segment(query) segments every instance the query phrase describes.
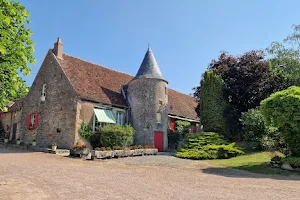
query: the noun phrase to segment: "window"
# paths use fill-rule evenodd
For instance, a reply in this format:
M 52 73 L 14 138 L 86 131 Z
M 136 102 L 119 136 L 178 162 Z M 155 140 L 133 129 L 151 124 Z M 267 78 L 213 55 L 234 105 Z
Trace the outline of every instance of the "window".
M 27 118 L 27 126 L 25 126 L 29 129 L 33 129 L 37 128 L 38 122 L 38 113 L 34 113 L 36 114 L 29 114 Z
M 43 84 L 41 95 L 41 101 L 45 101 L 46 95 L 46 84 Z
M 162 106 L 163 105 L 163 101 L 161 100 L 159 100 L 159 105 Z
M 167 95 L 167 87 L 165 87 L 165 95 Z
M 161 123 L 161 114 L 162 113 L 158 112 L 156 114 L 156 119 L 157 123 Z
M 117 111 L 117 115 L 116 124 L 119 125 L 123 125 L 123 113 L 121 111 Z

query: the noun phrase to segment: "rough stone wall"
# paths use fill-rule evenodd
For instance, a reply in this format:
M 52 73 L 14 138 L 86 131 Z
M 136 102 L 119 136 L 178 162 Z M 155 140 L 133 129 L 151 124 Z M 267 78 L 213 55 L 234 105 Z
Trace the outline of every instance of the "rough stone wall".
M 23 104 L 23 111 L 21 117 L 20 132 L 21 130 L 21 141 L 27 143 L 31 143 L 33 139 L 37 139 L 37 146 L 44 147 L 50 146 L 52 142 L 56 142 L 59 148 L 71 148 L 75 142 L 75 123 L 78 97 L 58 63 L 58 61 L 53 53 L 49 50 L 39 71 Z M 36 129 L 29 130 L 26 127 L 27 118 L 28 114 L 34 114 L 38 112 L 38 125 Z M 45 102 L 40 101 L 43 84 L 47 84 L 46 89 L 46 98 Z M 52 133 L 52 138 L 47 136 Z M 60 132 L 56 130 L 60 127 Z
M 94 106 L 93 103 L 84 101 L 78 101 L 77 104 L 76 118 L 75 129 L 75 143 L 79 143 L 83 144 L 84 143 L 88 143 L 79 135 L 78 130 L 79 130 L 82 123 L 85 123 L 90 125 L 91 126 L 92 126 L 93 114 L 93 110 Z
M 168 144 L 167 138 L 168 118 L 168 105 L 167 84 L 166 82 L 158 79 L 138 79 L 131 81 L 128 85 L 128 94 L 129 102 L 131 106 L 131 123 L 136 131 L 135 136 L 135 143 L 138 145 L 154 145 L 154 131 L 159 131 L 163 132 L 164 136 L 164 150 L 167 150 Z M 156 116 L 156 112 L 161 112 L 161 123 L 157 123 Z M 159 101 L 162 101 L 162 105 L 159 105 Z
M 11 121 L 11 117 L 12 113 L 8 112 L 4 112 L 2 115 L 2 119 L 1 121 L 3 128 L 4 129 L 6 133 L 10 132 L 10 130 L 7 130 L 7 125 L 10 126 L 12 125 Z

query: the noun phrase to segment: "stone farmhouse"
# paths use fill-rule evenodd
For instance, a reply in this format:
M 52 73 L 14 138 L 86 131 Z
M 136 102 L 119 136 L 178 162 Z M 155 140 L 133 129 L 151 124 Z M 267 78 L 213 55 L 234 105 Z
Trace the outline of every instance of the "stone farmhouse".
M 191 122 L 190 132 L 196 132 L 199 127 L 199 119 L 195 111 L 197 104 L 194 98 L 168 88 L 168 82 L 164 79 L 152 51 L 149 47 L 135 77 L 133 76 L 85 61 L 63 53 L 63 45 L 59 37 L 53 48 L 49 50 L 31 87 L 27 96 L 8 105 L 8 112 L 0 113 L 0 117 L 3 129 L 9 134 L 9 140 L 14 141 L 18 139 L 25 143 L 31 143 L 35 139 L 38 147 L 49 147 L 54 140 L 60 148 L 70 148 L 83 140 L 77 132 L 82 123 L 88 123 L 94 130 L 98 126 L 102 126 L 106 124 L 115 124 L 119 125 L 130 124 L 135 128 L 135 145 L 153 145 L 161 151 L 166 150 L 168 145 L 167 136 L 167 128 L 175 130 L 175 120 L 182 120 Z

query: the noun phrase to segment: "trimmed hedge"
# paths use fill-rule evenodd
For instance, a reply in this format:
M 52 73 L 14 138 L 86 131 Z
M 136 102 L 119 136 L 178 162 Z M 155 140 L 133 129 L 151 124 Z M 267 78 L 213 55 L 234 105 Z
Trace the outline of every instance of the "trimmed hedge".
M 123 147 L 130 146 L 132 143 L 133 145 L 134 133 L 134 129 L 129 125 L 124 126 L 112 125 L 107 125 L 98 129 L 96 135 L 97 135 L 96 139 L 100 138 L 99 139 L 99 146 L 104 147 L 109 147 L 111 148 L 115 146 Z
M 238 148 L 235 144 L 236 143 L 230 143 L 225 140 L 224 137 L 219 135 L 219 134 L 212 132 L 203 132 L 205 133 L 201 133 L 191 134 L 186 137 L 185 142 L 181 148 L 176 152 L 175 156 L 177 157 L 184 158 L 201 160 L 204 159 L 224 159 L 234 157 L 238 155 L 244 154 L 244 152 Z

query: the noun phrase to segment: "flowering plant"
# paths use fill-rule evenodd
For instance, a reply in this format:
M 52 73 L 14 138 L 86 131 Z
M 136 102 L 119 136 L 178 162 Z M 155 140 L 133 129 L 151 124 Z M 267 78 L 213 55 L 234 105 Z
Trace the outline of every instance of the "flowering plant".
M 77 145 L 73 146 L 73 149 L 76 150 L 80 150 L 88 147 L 87 146 L 86 144 L 75 144 Z

